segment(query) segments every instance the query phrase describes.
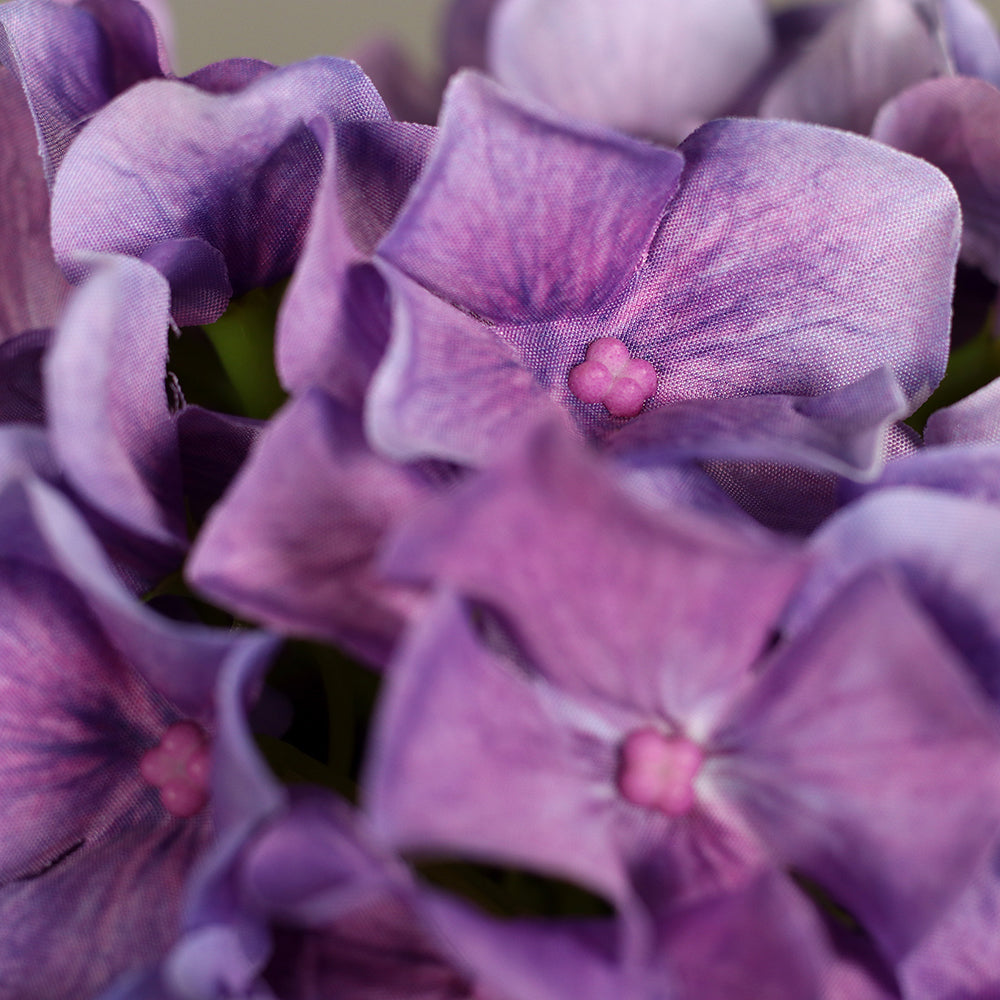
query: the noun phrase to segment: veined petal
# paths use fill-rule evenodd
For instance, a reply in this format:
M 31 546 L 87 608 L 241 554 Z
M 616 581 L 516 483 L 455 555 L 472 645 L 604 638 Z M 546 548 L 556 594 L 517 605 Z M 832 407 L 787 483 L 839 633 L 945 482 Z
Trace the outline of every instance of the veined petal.
M 913 406 L 925 399 L 943 374 L 948 345 L 952 288 L 961 219 L 953 188 L 936 168 L 864 138 L 812 125 L 732 119 L 708 123 L 681 146 L 686 162 L 681 188 L 668 208 L 648 261 L 611 321 L 634 354 L 651 362 L 660 376 L 654 405 L 658 400 L 772 393 L 814 395 L 846 384 L 883 365 L 890 365 Z
M 70 5 L 49 0 L 18 0 L 0 7 L 0 61 L 16 76 L 31 109 L 46 178 L 50 185 L 70 143 L 92 116 L 121 90 L 146 77 L 161 75 L 157 50 L 156 32 L 149 14 L 134 0 L 105 0 L 87 5 Z
M 521 365 L 514 351 L 490 328 L 384 264 L 380 269 L 391 290 L 392 326 L 390 344 L 374 376 L 366 402 L 365 421 L 374 448 L 400 462 L 427 457 L 476 466 L 496 460 L 505 450 L 516 447 L 533 428 L 544 422 L 564 422 L 564 414 L 530 372 Z
M 624 861 L 615 847 L 612 820 L 616 805 L 613 783 L 613 755 L 605 753 L 603 782 L 599 782 L 601 755 L 589 765 L 569 727 L 560 727 L 546 712 L 532 682 L 478 644 L 455 597 L 441 597 L 410 636 L 390 670 L 364 783 L 368 811 L 376 832 L 396 848 L 433 856 L 457 854 L 482 861 L 522 865 L 579 882 L 621 903 L 630 897 Z M 481 787 L 486 794 L 469 796 L 469 788 Z
M 38 877 L 0 886 L 0 914 L 5 930 L 0 946 L 0 980 L 7 996 L 71 1000 L 94 996 L 124 972 L 158 960 L 177 934 L 181 898 L 188 872 L 209 837 L 208 823 L 188 820 L 181 822 L 163 812 L 164 822 L 138 819 L 91 844 L 87 844 Z
M 82 600 L 64 580 L 29 564 L 3 559 L 2 625 L 0 629 L 4 668 L 0 681 L 3 721 L 0 740 L 1 815 L 5 834 L 0 852 L 0 884 L 26 878 L 46 868 L 65 852 L 105 833 L 123 813 L 122 798 L 136 802 L 148 797 L 147 812 L 155 813 L 157 806 L 138 770 L 139 758 L 171 720 L 169 712 L 109 644 Z
M 514 100 L 482 76 L 467 71 L 454 78 L 446 94 L 438 143 L 406 206 L 379 248 L 379 253 L 423 286 L 481 316 L 503 322 L 530 322 L 589 312 L 620 288 L 642 259 L 657 224 L 676 187 L 683 160 L 677 153 L 564 119 Z

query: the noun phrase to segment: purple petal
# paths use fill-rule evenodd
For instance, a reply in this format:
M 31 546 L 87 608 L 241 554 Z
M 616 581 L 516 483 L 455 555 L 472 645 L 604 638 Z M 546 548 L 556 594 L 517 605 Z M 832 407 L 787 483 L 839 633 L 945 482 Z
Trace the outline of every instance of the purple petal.
M 630 705 L 659 717 L 684 718 L 695 712 L 704 718 L 759 654 L 801 568 L 794 550 L 679 510 L 661 514 L 633 504 L 589 457 L 572 449 L 572 442 L 550 433 L 539 437 L 523 460 L 476 477 L 467 487 L 419 513 L 399 533 L 383 561 L 390 575 L 408 580 L 444 583 L 498 610 L 543 675 L 570 694 Z M 719 620 L 718 607 L 739 607 L 740 614 Z M 698 671 L 686 669 L 693 649 L 697 649 Z
M 169 288 L 156 270 L 128 257 L 92 262 L 96 269 L 92 277 L 76 292 L 66 310 L 45 364 L 46 400 L 54 449 L 72 483 L 108 518 L 144 536 L 168 545 L 181 546 L 185 537 L 176 427 L 168 409 L 164 383 L 166 367 Z
M 352 49 L 348 56 L 359 64 L 366 74 L 373 82 L 395 119 L 399 122 L 432 124 L 436 121 L 440 105 L 443 82 L 424 77 L 419 69 L 415 67 L 408 50 L 393 37 L 377 36 Z
M 887 464 L 881 476 L 875 483 L 845 484 L 840 493 L 844 499 L 852 499 L 865 493 L 893 487 L 919 486 L 923 489 L 940 490 L 958 494 L 969 499 L 1000 505 L 1000 448 L 993 444 L 983 445 L 973 444 L 923 448 Z
M 821 981 L 832 964 L 824 930 L 808 904 L 783 875 L 767 873 L 736 892 L 721 895 L 675 912 L 658 929 L 657 979 L 672 983 L 672 995 L 681 1000 L 755 1000 L 767 996 L 822 1000 L 831 1000 L 821 989 Z
M 451 0 L 445 14 L 443 33 L 444 64 L 449 76 L 461 68 L 471 68 L 483 70 L 487 69 L 486 43 L 488 28 L 494 11 L 500 0 Z
M 107 41 L 108 49 L 108 70 L 113 94 L 117 94 L 144 80 L 167 75 L 170 66 L 162 64 L 161 55 L 166 53 L 161 43 L 161 35 L 152 11 L 140 0 L 76 0 L 74 6 L 89 13 L 99 25 Z
M 517 448 L 532 429 L 545 422 L 565 423 L 563 411 L 551 401 L 545 389 L 522 367 L 513 351 L 489 327 L 420 287 L 385 264 L 380 269 L 392 292 L 393 324 L 389 348 L 372 382 L 366 405 L 366 423 L 374 448 L 400 462 L 427 457 L 476 466 L 496 460 L 504 451 Z
M 621 997 L 627 988 L 625 976 L 615 960 L 615 927 L 611 921 L 502 920 L 488 919 L 468 906 L 438 894 L 423 901 L 423 908 L 437 931 L 465 966 L 475 971 L 475 979 L 488 997 L 516 996 L 522 1000 L 561 1000 L 568 996 L 583 1000 L 601 1000 L 613 996 Z
M 668 208 L 647 265 L 613 323 L 635 355 L 649 360 L 660 375 L 656 400 L 770 393 L 813 395 L 844 385 L 888 363 L 913 405 L 923 400 L 942 377 L 947 350 L 951 295 L 960 221 L 954 190 L 934 167 L 857 136 L 796 123 L 725 120 L 703 126 L 681 146 L 686 164 L 681 190 Z
M 928 445 L 970 443 L 983 443 L 1000 444 L 1000 379 L 996 379 L 959 402 L 937 411 L 930 416 L 924 429 L 924 440 Z
M 985 997 L 1000 990 L 1000 940 L 995 932 L 1000 912 L 1000 880 L 997 875 L 1000 852 L 995 845 L 973 882 L 967 886 L 957 902 L 924 940 L 904 960 L 900 969 L 900 980 L 904 984 L 906 1000 L 938 1000 L 942 997 L 963 999 Z
M 20 489 L 20 495 L 13 489 L 4 520 L 3 551 L 62 574 L 87 597 L 89 607 L 118 649 L 160 694 L 169 699 L 182 713 L 202 719 L 210 702 L 220 666 L 234 644 L 234 636 L 213 629 L 192 627 L 185 629 L 160 616 L 141 603 L 125 587 L 80 516 L 65 498 L 43 483 L 28 481 Z M 29 516 L 38 529 L 29 529 Z
M 16 191 L 18 195 L 5 197 L 0 216 L 0 342 L 24 331 L 49 327 L 55 323 L 67 295 L 68 286 L 54 259 L 48 233 L 49 199 L 33 123 L 21 89 L 13 73 L 0 70 L 0 125 L 4 138 L 0 162 L 0 181 L 9 192 Z
M 302 255 L 281 306 L 276 343 L 277 366 L 284 385 L 297 391 L 318 383 L 344 402 L 359 405 L 385 345 L 388 323 L 383 302 L 385 295 L 381 280 L 371 271 L 357 269 L 389 227 L 421 169 L 434 131 L 421 126 L 381 122 L 340 123 L 335 130 L 320 121 L 313 124 L 325 152 L 324 167 Z
M 862 0 L 844 4 L 809 48 L 771 85 L 758 110 L 762 117 L 810 121 L 867 134 L 882 103 L 910 85 L 948 71 L 950 63 L 943 39 L 920 4 L 907 0 Z
M 801 634 L 766 668 L 756 689 L 712 740 L 726 755 L 714 759 L 705 777 L 734 799 L 779 859 L 817 881 L 862 921 L 890 957 L 899 958 L 928 930 L 971 875 L 1000 823 L 1000 734 L 995 717 L 950 650 L 888 579 L 871 573 L 847 587 L 810 632 Z
M 383 664 L 417 598 L 406 588 L 378 582 L 373 563 L 386 530 L 426 499 L 430 488 L 416 470 L 393 465 L 377 457 L 366 446 L 357 417 L 314 390 L 295 400 L 273 420 L 227 497 L 214 509 L 198 540 L 186 571 L 192 584 L 218 602 L 283 632 L 323 638 L 349 647 L 375 663 Z
M 35 125 L 46 178 L 50 185 L 70 143 L 90 118 L 123 88 L 144 77 L 161 75 L 156 47 L 156 32 L 149 17 L 140 5 L 127 0 L 94 0 L 89 4 L 68 5 L 59 3 L 18 0 L 0 9 L 0 59 L 17 78 L 27 99 Z
M 931 80 L 908 89 L 882 108 L 871 129 L 874 138 L 927 160 L 943 171 L 955 186 L 962 208 L 964 222 L 962 256 L 967 263 L 980 268 L 995 281 L 1000 279 L 1000 226 L 997 222 L 1000 187 L 997 174 L 1000 169 L 1000 91 L 984 81 L 960 77 Z
M 212 751 L 212 812 L 217 834 L 221 840 L 238 839 L 259 826 L 265 817 L 276 812 L 285 804 L 284 790 L 278 784 L 254 743 L 248 718 L 248 709 L 258 701 L 264 676 L 278 645 L 278 640 L 271 635 L 247 633 L 236 642 L 232 642 L 218 671 L 214 705 L 216 736 Z
M 73 1000 L 95 996 L 124 971 L 158 960 L 176 935 L 182 889 L 186 876 L 207 836 L 206 823 L 190 823 L 179 829 L 177 820 L 167 817 L 171 821 L 158 823 L 136 818 L 130 826 L 86 844 L 40 876 L 0 887 L 0 914 L 5 930 L 0 947 L 0 979 L 11 997 L 44 997 L 48 1000 Z
M 816 397 L 762 396 L 670 402 L 633 420 L 610 438 L 610 448 L 621 461 L 646 464 L 692 459 L 784 462 L 829 471 L 863 480 L 873 478 L 880 469 L 886 428 L 890 422 L 907 414 L 908 406 L 892 373 L 881 368 L 870 375 L 837 391 Z
M 677 184 L 682 162 L 677 154 L 595 128 L 575 125 L 515 102 L 483 77 L 465 72 L 452 81 L 445 98 L 439 143 L 403 212 L 379 249 L 381 254 L 419 283 L 487 318 L 521 322 L 555 318 L 565 314 L 588 312 L 619 289 L 642 257 L 658 221 Z
M 426 125 L 375 121 L 348 121 L 336 125 L 334 129 L 337 185 L 342 216 L 354 243 L 363 254 L 371 254 L 393 223 L 422 170 L 436 138 L 437 130 Z
M 506 0 L 495 8 L 488 36 L 488 64 L 499 80 L 516 92 L 538 98 L 568 114 L 639 135 L 677 142 L 695 127 L 722 112 L 764 64 L 772 45 L 765 5 L 753 0 L 701 0 L 696 4 L 658 0 L 627 0 L 610 5 L 600 0 L 586 0 L 570 5 L 549 0 Z
M 1000 514 L 996 507 L 928 490 L 900 488 L 875 492 L 853 503 L 829 521 L 811 542 L 815 563 L 787 612 L 784 628 L 792 636 L 805 628 L 852 579 L 873 566 L 890 566 L 901 574 L 941 631 L 966 660 L 973 673 L 993 698 L 1000 701 L 1000 586 L 992 582 L 1000 565 Z
M 306 123 L 319 116 L 332 120 L 363 118 L 385 119 L 388 113 L 369 82 L 354 65 L 343 60 L 320 58 L 266 73 L 237 94 L 209 94 L 175 81 L 151 81 L 132 88 L 95 118 L 63 164 L 53 195 L 53 243 L 58 261 L 73 271 L 73 250 L 115 251 L 141 257 L 156 243 L 191 238 L 202 239 L 223 253 L 235 293 L 272 283 L 290 272 L 301 246 L 320 169 L 320 154 Z M 171 122 L 169 130 L 152 133 L 136 125 L 153 119 Z
M 989 12 L 975 0 L 943 0 L 940 4 L 942 18 L 955 71 L 960 75 L 980 78 L 1000 87 L 1000 40 Z
M 257 835 L 241 855 L 239 877 L 240 888 L 248 905 L 277 923 L 304 928 L 321 928 L 364 902 L 365 898 L 409 886 L 409 877 L 400 861 L 389 856 L 364 830 L 364 825 L 343 800 L 317 790 L 299 790 L 286 813 Z
M 141 256 L 142 260 L 158 270 L 167 280 L 170 286 L 170 312 L 173 323 L 178 326 L 194 325 L 213 322 L 224 313 L 233 294 L 225 261 L 220 251 L 200 238 L 181 238 L 154 243 Z
M 273 72 L 276 67 L 269 62 L 252 58 L 231 58 L 212 63 L 195 71 L 184 78 L 184 81 L 207 93 L 220 94 L 236 93 L 244 89 L 259 78 Z
M 209 411 L 197 406 L 187 406 L 176 416 L 186 499 L 194 516 L 199 520 L 203 519 L 229 486 L 263 429 L 263 422 Z
M 621 903 L 630 897 L 626 869 L 614 842 L 613 760 L 604 760 L 605 783 L 594 780 L 602 761 L 590 762 L 578 746 L 584 737 L 557 723 L 530 681 L 478 644 L 455 598 L 444 596 L 420 622 L 392 666 L 380 709 L 365 779 L 367 809 L 376 831 L 396 848 L 438 856 L 458 853 L 487 863 L 514 864 L 575 880 Z M 482 789 L 482 794 L 469 795 L 469 789 Z
M 3 560 L 3 605 L 0 642 L 4 646 L 0 737 L 0 815 L 5 833 L 0 854 L 0 879 L 4 884 L 39 873 L 64 853 L 103 835 L 123 812 L 123 801 L 135 803 L 152 797 L 139 771 L 138 758 L 172 720 L 109 642 L 77 593 L 59 576 L 22 562 Z M 156 800 L 146 803 L 145 813 L 156 815 Z

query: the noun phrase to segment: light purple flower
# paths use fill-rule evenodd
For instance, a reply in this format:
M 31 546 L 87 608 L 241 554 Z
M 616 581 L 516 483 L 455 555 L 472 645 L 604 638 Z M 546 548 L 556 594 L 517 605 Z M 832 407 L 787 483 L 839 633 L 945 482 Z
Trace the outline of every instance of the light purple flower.
M 641 407 L 640 416 L 674 402 L 776 394 L 810 397 L 841 388 L 878 368 L 889 365 L 911 406 L 926 397 L 943 372 L 958 223 L 953 192 L 933 169 L 854 136 L 791 123 L 715 122 L 698 131 L 674 154 L 554 118 L 512 100 L 479 76 L 464 75 L 449 90 L 438 144 L 402 212 L 375 251 L 393 298 L 392 335 L 366 401 L 366 427 L 375 448 L 398 459 L 430 456 L 477 465 L 540 420 L 569 419 L 591 438 L 608 439 Z M 610 367 L 586 355 L 597 340 L 623 355 Z M 629 363 L 651 365 L 657 379 L 651 390 L 648 366 L 639 382 L 627 373 Z M 600 363 L 599 378 L 580 374 Z M 346 330 L 336 330 L 338 343 L 348 345 Z
M 539 99 L 568 114 L 635 134 L 676 143 L 700 124 L 723 113 L 769 57 L 772 41 L 766 10 L 758 0 L 687 3 L 682 0 L 626 0 L 611 6 L 598 0 L 578 0 L 574 4 L 549 0 L 503 0 L 492 7 L 486 41 L 486 64 L 499 81 L 517 93 Z
M 64 498 L 36 480 L 7 485 L 0 496 L 3 535 L 0 687 L 3 691 L 0 736 L 0 813 L 5 831 L 0 856 L 0 907 L 5 931 L 0 949 L 0 991 L 6 997 L 91 997 L 124 971 L 159 958 L 177 933 L 181 892 L 188 873 L 215 833 L 254 823 L 267 803 L 244 794 L 245 748 L 234 745 L 215 698 L 216 681 L 232 674 L 243 688 L 238 710 L 244 713 L 274 643 L 269 638 L 225 634 L 163 620 L 125 591 L 81 519 Z M 210 787 L 217 788 L 207 809 Z
M 577 880 L 615 901 L 626 916 L 649 910 L 657 921 L 682 901 L 742 885 L 762 869 L 791 867 L 815 881 L 859 919 L 891 960 L 919 941 L 958 892 L 997 831 L 1000 733 L 995 716 L 969 681 L 956 657 L 890 578 L 871 573 L 844 587 L 811 626 L 768 652 L 769 638 L 804 567 L 797 554 L 772 542 L 730 535 L 718 524 L 685 517 L 660 518 L 632 506 L 588 466 L 547 440 L 522 465 L 492 471 L 409 525 L 388 552 L 387 568 L 398 577 L 457 589 L 477 612 L 446 592 L 392 664 L 367 785 L 376 827 L 401 849 L 444 852 L 527 865 Z

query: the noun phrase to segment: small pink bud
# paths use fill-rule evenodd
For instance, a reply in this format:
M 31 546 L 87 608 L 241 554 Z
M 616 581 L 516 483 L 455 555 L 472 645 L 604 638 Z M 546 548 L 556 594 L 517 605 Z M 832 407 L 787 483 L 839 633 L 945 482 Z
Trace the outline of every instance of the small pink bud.
M 630 418 L 639 414 L 646 400 L 655 393 L 657 385 L 656 371 L 648 361 L 630 357 L 627 346 L 617 338 L 605 337 L 594 340 L 588 347 L 585 360 L 570 370 L 568 377 L 569 389 L 583 403 L 603 403 L 611 415 L 621 418 Z

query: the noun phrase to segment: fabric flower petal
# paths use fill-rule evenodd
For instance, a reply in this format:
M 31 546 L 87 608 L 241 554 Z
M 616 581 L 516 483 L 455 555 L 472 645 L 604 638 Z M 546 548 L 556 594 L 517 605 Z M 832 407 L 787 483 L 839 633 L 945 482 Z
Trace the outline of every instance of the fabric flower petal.
M 940 7 L 942 20 L 956 74 L 983 79 L 1000 87 L 1000 38 L 988 11 L 975 0 L 941 0 Z
M 964 885 L 1000 827 L 1000 727 L 989 706 L 964 673 L 957 658 L 892 584 L 870 573 L 846 587 L 809 633 L 801 633 L 761 674 L 759 684 L 712 740 L 727 752 L 711 762 L 711 779 L 737 802 L 779 859 L 820 883 L 867 927 L 891 959 L 899 959 L 927 932 Z
M 533 428 L 544 422 L 565 422 L 564 411 L 553 403 L 545 389 L 518 363 L 515 353 L 493 331 L 384 264 L 380 270 L 392 293 L 392 327 L 390 344 L 372 380 L 365 413 L 368 434 L 375 448 L 399 462 L 428 457 L 475 466 L 494 461 L 505 450 L 515 448 Z
M 143 78 L 161 75 L 155 27 L 147 11 L 131 0 L 106 0 L 89 6 L 33 0 L 18 0 L 0 7 L 0 60 L 17 78 L 27 99 L 35 125 L 46 178 L 50 186 L 70 143 L 92 116 L 122 90 Z
M 187 238 L 202 239 L 223 253 L 235 294 L 272 283 L 289 274 L 299 252 L 321 167 L 319 149 L 306 123 L 316 117 L 385 119 L 389 116 L 372 86 L 354 64 L 331 58 L 319 58 L 263 74 L 238 93 L 209 94 L 175 81 L 150 81 L 132 88 L 95 117 L 62 166 L 53 192 L 52 237 L 57 259 L 73 273 L 73 252 L 83 249 L 142 256 L 156 243 Z M 168 120 L 171 127 L 154 135 L 135 127 L 151 118 Z
M 631 896 L 624 864 L 614 842 L 610 820 L 615 799 L 594 782 L 570 730 L 559 727 L 546 714 L 527 677 L 521 677 L 476 641 L 456 598 L 446 595 L 425 615 L 390 670 L 364 781 L 366 806 L 376 832 L 395 848 L 433 857 L 457 855 L 487 863 L 513 864 L 574 880 L 621 904 Z M 468 796 L 468 788 L 486 785 L 488 795 Z
M 90 261 L 95 273 L 72 297 L 45 363 L 46 400 L 54 448 L 70 479 L 101 513 L 141 535 L 169 546 L 180 547 L 185 537 L 176 426 L 169 412 L 164 383 L 166 367 L 169 288 L 156 270 L 129 257 Z
M 890 422 L 905 416 L 909 408 L 893 375 L 883 368 L 833 393 L 815 397 L 761 396 L 670 402 L 633 420 L 609 439 L 610 450 L 620 459 L 636 465 L 674 460 L 725 460 L 782 462 L 827 470 L 862 480 L 870 479 L 880 471 L 885 430 Z
M 943 171 L 956 188 L 963 211 L 962 260 L 981 269 L 994 281 L 1000 280 L 1000 226 L 997 222 L 1000 187 L 997 177 L 1000 166 L 1000 91 L 984 81 L 962 77 L 950 77 L 924 82 L 906 90 L 883 107 L 874 122 L 871 132 L 874 138 L 927 160 Z
M 924 430 L 924 440 L 929 445 L 957 443 L 985 443 L 1000 444 L 1000 379 L 996 379 L 952 406 L 935 411 L 929 418 Z
M 844 385 L 888 363 L 914 406 L 923 400 L 942 377 L 947 350 L 954 268 L 961 220 L 953 189 L 934 167 L 857 136 L 809 125 L 734 119 L 710 123 L 693 134 L 681 147 L 686 166 L 681 188 L 668 209 L 647 263 L 613 322 L 634 355 L 647 359 L 659 374 L 656 400 L 770 393 L 812 395 Z
M 467 71 L 455 77 L 446 93 L 438 144 L 402 213 L 379 247 L 379 254 L 430 290 L 491 320 L 529 322 L 588 312 L 621 288 L 647 247 L 656 225 L 677 184 L 682 162 L 678 154 L 599 129 L 573 123 L 518 103 L 485 78 Z
M 934 491 L 914 487 L 879 490 L 848 505 L 823 526 L 809 544 L 816 559 L 788 608 L 782 629 L 792 636 L 808 626 L 848 582 L 872 567 L 888 566 L 901 575 L 941 631 L 961 654 L 987 693 L 1000 702 L 1000 588 L 993 582 L 1000 562 L 1000 512 L 997 507 Z
M 726 531 L 720 523 L 685 511 L 655 512 L 634 504 L 593 460 L 561 436 L 547 431 L 535 439 L 527 455 L 476 477 L 467 486 L 421 511 L 403 526 L 387 548 L 383 564 L 391 578 L 448 585 L 497 612 L 514 629 L 518 643 L 549 681 L 587 700 L 594 697 L 682 719 L 697 706 L 700 713 L 742 676 L 769 640 L 770 627 L 802 570 L 795 550 L 768 538 Z M 686 663 L 694 655 L 699 669 L 666 671 L 666 665 Z M 740 607 L 739 617 L 719 620 L 718 607 Z
M 417 470 L 395 466 L 377 457 L 365 446 L 358 417 L 314 390 L 294 400 L 274 418 L 228 495 L 214 510 L 197 541 L 186 571 L 193 586 L 219 603 L 278 630 L 343 643 L 372 662 L 383 664 L 417 598 L 406 588 L 383 584 L 375 577 L 374 559 L 387 528 L 420 504 L 432 491 Z
M 518 93 L 538 98 L 570 115 L 635 134 L 675 143 L 701 123 L 720 114 L 759 70 L 769 54 L 772 42 L 766 10 L 757 0 L 702 0 L 697 4 L 656 0 L 628 0 L 609 5 L 599 0 L 586 0 L 570 5 L 549 0 L 505 0 L 493 10 L 488 36 L 488 66 L 501 82 Z
M 949 60 L 941 33 L 933 22 L 936 15 L 924 9 L 925 5 L 903 0 L 861 0 L 843 4 L 809 48 L 773 83 L 760 104 L 760 117 L 810 121 L 867 134 L 881 105 L 903 89 L 922 80 L 948 72 Z
M 42 380 L 42 360 L 51 340 L 51 330 L 33 330 L 0 343 L 0 423 L 20 422 L 38 424 L 45 422 Z
M 423 165 L 434 131 L 428 127 L 388 122 L 346 122 L 333 126 L 321 119 L 312 126 L 324 150 L 324 165 L 302 254 L 281 305 L 276 336 L 276 365 L 283 384 L 295 392 L 317 383 L 346 404 L 359 405 L 384 347 L 388 320 L 383 321 L 383 288 L 377 276 L 358 267 L 368 260 L 371 250 L 390 226 Z
M 11 72 L 0 69 L 0 126 L 4 139 L 0 154 L 0 178 L 6 190 L 18 194 L 4 198 L 0 213 L 0 342 L 25 331 L 54 326 L 70 288 L 55 262 L 49 238 L 49 198 L 31 115 L 18 82 Z

